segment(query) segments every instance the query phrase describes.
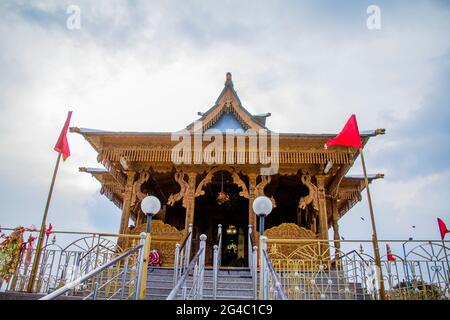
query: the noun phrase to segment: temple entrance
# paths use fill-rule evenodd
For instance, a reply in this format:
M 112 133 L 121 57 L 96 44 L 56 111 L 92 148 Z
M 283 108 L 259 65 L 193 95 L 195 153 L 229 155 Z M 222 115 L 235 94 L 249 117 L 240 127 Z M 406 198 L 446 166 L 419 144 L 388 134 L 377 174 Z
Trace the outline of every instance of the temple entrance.
M 210 183 L 206 184 L 203 189 L 205 194 L 196 198 L 193 231 L 193 253 L 198 249 L 199 237 L 203 233 L 207 235 L 206 265 L 212 265 L 213 261 L 213 247 L 218 241 L 217 237 L 218 225 L 222 224 L 222 240 L 221 267 L 241 267 L 247 265 L 247 240 L 248 218 L 248 210 L 249 200 L 239 195 L 241 189 L 233 180 L 232 174 L 228 171 L 222 170 L 214 173 Z

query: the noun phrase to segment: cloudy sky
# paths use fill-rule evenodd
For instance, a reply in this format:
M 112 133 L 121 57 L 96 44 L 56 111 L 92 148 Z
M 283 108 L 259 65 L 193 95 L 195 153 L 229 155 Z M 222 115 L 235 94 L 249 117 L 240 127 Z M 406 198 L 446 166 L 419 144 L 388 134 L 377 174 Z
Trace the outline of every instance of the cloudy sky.
M 370 173 L 382 172 L 387 176 L 372 185 L 374 205 L 380 239 L 399 239 L 411 236 L 418 239 L 439 237 L 436 218 L 441 216 L 450 226 L 450 146 L 450 5 L 444 1 L 356 1 L 352 3 L 340 1 L 175 1 L 4 1 L 0 2 L 0 188 L 1 200 L 0 225 L 7 226 L 40 224 L 56 155 L 52 150 L 68 110 L 73 110 L 72 125 L 100 129 L 130 131 L 171 131 L 181 129 L 196 118 L 196 113 L 212 106 L 223 87 L 226 72 L 232 72 L 235 87 L 245 107 L 252 113 L 272 112 L 267 124 L 271 129 L 283 132 L 332 133 L 339 131 L 351 113 L 357 114 L 361 131 L 384 127 L 388 134 L 371 139 L 366 149 L 366 160 Z M 78 171 L 79 166 L 98 166 L 95 153 L 80 135 L 70 134 L 69 140 L 73 156 L 61 165 L 49 217 L 56 229 L 117 232 L 121 212 L 99 193 L 100 186 L 95 179 Z M 341 233 L 347 239 L 371 239 L 368 208 L 365 199 L 341 220 Z M 381 9 L 381 30 L 367 29 L 367 6 L 376 4 Z M 68 9 L 73 4 L 81 10 L 81 29 L 67 29 Z M 362 173 L 358 162 L 351 173 Z

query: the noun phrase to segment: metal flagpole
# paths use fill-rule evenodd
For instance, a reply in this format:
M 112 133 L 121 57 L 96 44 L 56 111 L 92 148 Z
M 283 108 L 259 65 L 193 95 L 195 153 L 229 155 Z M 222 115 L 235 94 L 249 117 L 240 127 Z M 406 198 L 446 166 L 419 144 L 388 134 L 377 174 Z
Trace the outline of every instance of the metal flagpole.
M 381 265 L 381 261 L 377 236 L 375 221 L 372 204 L 368 181 L 366 168 L 362 148 L 359 149 L 363 168 L 365 185 L 367 194 L 372 226 L 373 236 L 372 234 L 372 239 L 375 259 L 375 263 L 377 267 L 379 281 L 380 297 L 383 300 L 385 300 L 385 291 L 382 270 Z
M 50 204 L 54 186 L 58 170 L 62 152 L 59 152 L 58 155 L 53 175 L 51 185 L 49 191 L 44 214 L 42 221 L 37 245 L 30 276 L 27 286 L 27 292 L 31 293 L 33 290 L 35 280 L 37 271 L 42 249 L 42 246 L 44 238 L 46 221 Z

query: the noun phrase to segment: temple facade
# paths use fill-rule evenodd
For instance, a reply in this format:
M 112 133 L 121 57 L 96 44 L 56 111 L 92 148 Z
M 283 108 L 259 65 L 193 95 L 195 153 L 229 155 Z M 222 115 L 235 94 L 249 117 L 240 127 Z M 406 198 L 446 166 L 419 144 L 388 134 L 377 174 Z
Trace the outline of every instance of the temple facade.
M 216 240 L 218 224 L 223 226 L 222 266 L 247 266 L 248 234 L 249 224 L 253 230 L 253 237 L 257 237 L 258 223 L 251 205 L 255 198 L 264 195 L 272 200 L 273 208 L 265 223 L 265 234 L 269 237 L 299 239 L 327 239 L 331 227 L 334 239 L 339 240 L 339 220 L 360 200 L 364 185 L 363 176 L 351 176 L 347 175 L 359 153 L 358 149 L 343 147 L 324 148 L 325 142 L 336 134 L 277 133 L 277 146 L 263 156 L 252 148 L 251 137 L 256 133 L 266 132 L 270 138 L 272 133 L 265 123 L 270 114 L 252 115 L 242 104 L 235 89 L 229 72 L 223 89 L 212 108 L 203 113 L 199 113 L 200 118 L 182 130 L 185 135 L 191 133 L 194 137 L 188 142 L 196 145 L 202 150 L 182 151 L 183 162 L 174 161 L 174 150 L 179 150 L 181 138 L 172 132 L 116 132 L 74 127 L 69 130 L 83 136 L 98 154 L 97 160 L 103 168 L 79 168 L 83 172 L 89 173 L 101 183 L 101 192 L 121 210 L 119 234 L 138 233 L 145 230 L 146 218 L 140 208 L 140 201 L 148 195 L 155 195 L 163 205 L 152 224 L 152 247 L 160 251 L 164 265 L 173 265 L 174 245 L 183 241 L 191 224 L 193 237 L 193 253 L 198 244 L 200 233 L 208 236 L 206 260 L 207 264 L 212 264 L 212 247 Z M 384 133 L 384 129 L 360 132 L 363 146 L 373 137 Z M 223 153 L 219 156 L 216 150 L 211 151 L 210 144 L 223 144 Z M 261 170 L 270 166 L 265 157 L 277 162 L 275 171 Z M 230 140 L 234 146 L 243 141 L 240 148 L 229 149 Z M 369 175 L 370 182 L 384 175 Z M 200 134 L 202 138 L 196 142 L 194 134 Z M 224 133 L 224 139 L 216 139 L 219 133 Z M 226 132 L 234 132 L 230 137 L 225 137 Z M 270 141 L 272 148 L 275 141 Z M 112 212 L 111 219 L 116 219 Z

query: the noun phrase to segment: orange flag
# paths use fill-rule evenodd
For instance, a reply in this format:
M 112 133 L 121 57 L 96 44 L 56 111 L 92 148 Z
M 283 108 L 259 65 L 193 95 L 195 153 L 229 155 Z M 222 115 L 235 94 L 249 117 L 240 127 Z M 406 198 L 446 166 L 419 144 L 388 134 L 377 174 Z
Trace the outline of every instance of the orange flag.
M 69 111 L 66 121 L 58 139 L 58 140 L 54 148 L 54 150 L 61 153 L 64 161 L 65 160 L 70 156 L 70 150 L 67 138 L 67 134 L 69 126 L 72 113 L 72 111 Z

